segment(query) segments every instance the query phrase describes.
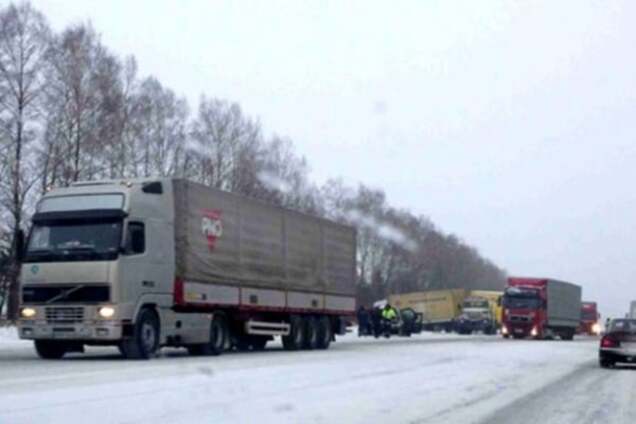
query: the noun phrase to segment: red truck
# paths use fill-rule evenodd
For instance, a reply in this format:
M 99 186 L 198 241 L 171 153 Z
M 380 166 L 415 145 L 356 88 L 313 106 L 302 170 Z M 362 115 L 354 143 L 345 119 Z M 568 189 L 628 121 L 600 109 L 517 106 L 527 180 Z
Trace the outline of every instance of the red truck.
M 538 339 L 557 336 L 564 340 L 571 340 L 580 324 L 581 314 L 581 286 L 551 279 L 541 278 L 524 278 L 512 277 L 507 280 L 507 285 L 502 298 L 502 333 L 503 337 L 523 338 L 530 337 Z
M 581 318 L 579 330 L 579 333 L 583 334 L 592 335 L 600 335 L 600 325 L 598 322 L 600 315 L 597 309 L 597 302 L 582 302 L 581 313 Z

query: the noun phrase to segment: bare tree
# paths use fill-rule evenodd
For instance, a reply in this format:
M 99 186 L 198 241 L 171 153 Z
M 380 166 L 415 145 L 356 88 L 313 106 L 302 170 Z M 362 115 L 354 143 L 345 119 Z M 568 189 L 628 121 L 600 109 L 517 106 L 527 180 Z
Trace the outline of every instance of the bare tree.
M 52 165 L 49 169 L 51 183 L 66 185 L 81 178 L 88 179 L 107 174 L 107 162 L 105 158 L 112 149 L 113 144 L 119 142 L 122 95 L 120 83 L 120 65 L 101 43 L 98 36 L 88 23 L 70 27 L 54 39 L 49 54 L 50 74 L 47 83 L 47 119 L 48 149 L 54 156 Z
M 170 90 L 163 87 L 159 81 L 151 77 L 141 82 L 137 92 L 131 97 L 129 107 L 129 129 L 132 136 L 126 139 L 130 146 L 129 153 L 129 173 L 135 176 L 164 176 L 181 175 L 183 171 L 183 162 L 186 148 L 188 109 L 186 101 L 178 97 Z
M 2 199 L 12 218 L 12 241 L 10 279 L 9 316 L 15 319 L 18 302 L 18 274 L 17 253 L 15 248 L 23 218 L 23 211 L 25 199 L 32 186 L 29 164 L 31 157 L 29 148 L 37 132 L 38 104 L 40 100 L 44 80 L 41 70 L 50 33 L 44 17 L 27 3 L 18 6 L 10 5 L 0 12 L 0 129 L 5 147 L 2 151 L 2 160 L 8 163 L 7 173 L 2 180 Z
M 191 170 L 188 176 L 208 185 L 217 188 L 245 194 L 244 190 L 253 185 L 253 175 L 258 162 L 258 158 L 262 144 L 259 124 L 245 116 L 238 104 L 216 99 L 209 99 L 203 96 L 200 102 L 197 117 L 192 123 L 190 134 L 191 139 L 187 161 Z

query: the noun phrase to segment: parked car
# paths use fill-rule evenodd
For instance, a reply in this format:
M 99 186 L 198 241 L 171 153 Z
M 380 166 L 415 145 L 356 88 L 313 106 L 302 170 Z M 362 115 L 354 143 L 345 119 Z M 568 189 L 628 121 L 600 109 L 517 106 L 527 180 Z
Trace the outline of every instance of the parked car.
M 610 324 L 601 340 L 599 350 L 599 365 L 604 368 L 609 368 L 614 366 L 618 363 L 625 363 L 632 364 L 636 363 L 636 319 L 614 319 Z

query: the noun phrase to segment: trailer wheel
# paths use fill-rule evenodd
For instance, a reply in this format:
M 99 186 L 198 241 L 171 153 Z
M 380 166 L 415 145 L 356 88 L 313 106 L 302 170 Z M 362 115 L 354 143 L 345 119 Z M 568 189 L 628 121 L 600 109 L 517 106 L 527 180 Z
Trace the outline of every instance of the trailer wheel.
M 316 318 L 310 316 L 303 319 L 304 323 L 304 332 L 305 330 L 304 343 L 303 348 L 309 350 L 313 350 L 317 348 L 318 342 L 318 323 Z
M 194 356 L 213 356 L 220 355 L 225 350 L 226 340 L 228 336 L 228 329 L 226 321 L 223 316 L 215 316 L 210 325 L 210 339 L 208 343 L 192 345 L 188 346 L 188 352 Z
M 144 308 L 140 313 L 134 326 L 133 336 L 122 341 L 120 345 L 120 351 L 126 359 L 148 359 L 156 355 L 159 348 L 160 335 L 159 324 L 159 320 L 156 313 L 152 309 Z
M 62 342 L 57 341 L 41 340 L 35 340 L 34 343 L 35 349 L 39 357 L 43 359 L 60 359 L 64 356 L 67 351 L 67 346 Z
M 302 349 L 305 343 L 304 341 L 305 337 L 304 325 L 304 321 L 301 316 L 295 315 L 290 315 L 290 326 L 291 326 L 289 335 L 285 336 L 282 336 L 282 340 L 283 346 L 286 350 L 297 350 Z
M 325 350 L 329 348 L 333 335 L 331 323 L 330 319 L 326 316 L 322 316 L 317 320 L 318 324 L 318 339 L 317 348 L 320 349 Z

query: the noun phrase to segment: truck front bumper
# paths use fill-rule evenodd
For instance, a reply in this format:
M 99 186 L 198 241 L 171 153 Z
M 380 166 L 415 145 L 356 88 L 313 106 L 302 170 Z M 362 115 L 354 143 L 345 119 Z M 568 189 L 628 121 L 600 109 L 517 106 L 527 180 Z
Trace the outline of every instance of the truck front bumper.
M 53 324 L 48 324 L 44 322 L 23 320 L 18 323 L 19 338 L 24 339 L 32 339 L 30 340 L 45 339 L 76 340 L 91 341 L 112 341 L 121 339 L 123 333 L 122 328 L 122 324 L 112 321 L 106 321 L 95 323 Z
M 97 306 L 92 305 L 82 306 L 27 306 L 35 311 L 33 318 L 22 318 L 17 322 L 18 332 L 21 339 L 35 340 L 44 339 L 54 339 L 92 342 L 105 342 L 119 340 L 123 335 L 123 324 L 121 319 L 96 319 Z
M 459 331 L 485 331 L 489 330 L 492 326 L 492 322 L 485 320 L 461 320 L 456 322 L 456 329 Z
M 532 325 L 524 325 L 514 324 L 516 325 L 507 324 L 506 327 L 508 335 L 515 337 L 530 337 L 532 329 Z

